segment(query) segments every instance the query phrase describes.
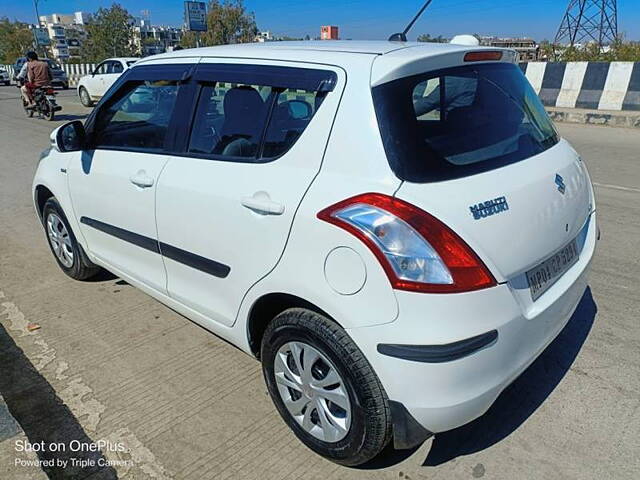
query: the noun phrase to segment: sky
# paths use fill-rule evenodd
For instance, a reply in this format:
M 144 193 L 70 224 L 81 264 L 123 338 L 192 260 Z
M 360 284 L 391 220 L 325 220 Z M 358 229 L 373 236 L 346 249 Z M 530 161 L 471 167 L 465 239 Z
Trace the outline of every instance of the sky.
M 254 12 L 260 30 L 271 30 L 274 34 L 302 37 L 308 34 L 312 37 L 318 36 L 320 24 L 339 25 L 341 38 L 360 39 L 386 39 L 390 34 L 402 30 L 421 6 L 422 0 L 405 0 L 393 2 L 386 0 L 323 0 L 319 1 L 285 0 L 245 0 L 246 9 Z M 433 0 L 432 4 L 408 35 L 410 40 L 423 33 L 448 37 L 463 33 L 504 36 L 528 36 L 538 40 L 553 39 L 569 0 Z M 181 26 L 183 17 L 183 2 L 179 0 L 118 0 L 133 16 L 140 16 L 141 10 L 149 10 L 152 24 Z M 100 6 L 110 6 L 114 0 L 39 0 L 39 10 L 41 15 L 53 13 L 92 12 Z M 619 31 L 628 39 L 640 40 L 640 0 L 618 0 Z M 36 21 L 33 0 L 0 0 L 0 16 L 31 22 Z

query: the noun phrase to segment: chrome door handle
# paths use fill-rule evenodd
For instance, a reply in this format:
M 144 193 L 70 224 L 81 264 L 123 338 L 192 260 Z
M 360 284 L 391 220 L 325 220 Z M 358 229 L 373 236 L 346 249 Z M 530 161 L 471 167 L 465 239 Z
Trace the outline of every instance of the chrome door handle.
M 252 196 L 247 196 L 243 197 L 241 202 L 244 207 L 261 214 L 272 215 L 279 215 L 283 214 L 285 210 L 285 206 L 279 203 L 272 201 L 266 192 L 257 192 Z
M 131 176 L 130 179 L 131 183 L 141 188 L 147 188 L 153 186 L 154 182 L 154 179 L 146 174 L 145 170 L 139 170 L 136 174 Z

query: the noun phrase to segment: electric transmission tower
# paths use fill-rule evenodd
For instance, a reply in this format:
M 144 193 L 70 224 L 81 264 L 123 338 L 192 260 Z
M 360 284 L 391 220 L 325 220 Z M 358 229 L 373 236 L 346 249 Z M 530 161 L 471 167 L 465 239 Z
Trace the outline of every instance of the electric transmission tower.
M 618 38 L 617 17 L 617 0 L 570 0 L 554 42 L 557 46 L 563 43 L 571 45 L 594 42 L 601 46 L 612 43 Z

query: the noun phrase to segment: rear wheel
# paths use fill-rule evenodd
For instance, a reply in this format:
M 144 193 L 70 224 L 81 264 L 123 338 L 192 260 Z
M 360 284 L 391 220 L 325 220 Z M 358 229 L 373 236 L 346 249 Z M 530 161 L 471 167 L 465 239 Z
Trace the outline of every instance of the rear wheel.
M 45 100 L 43 100 L 41 104 L 41 109 L 42 115 L 46 120 L 50 121 L 54 120 L 55 112 L 53 106 L 49 101 Z
M 290 309 L 277 316 L 267 328 L 261 345 L 261 354 L 264 377 L 271 397 L 281 416 L 302 442 L 317 453 L 337 463 L 352 466 L 364 463 L 378 455 L 391 439 L 391 422 L 387 397 L 375 373 L 362 353 L 343 329 L 334 322 L 319 314 L 305 309 Z
M 83 106 L 87 107 L 91 107 L 93 106 L 93 102 L 88 92 L 85 87 L 80 87 L 79 92 L 80 99 Z
M 69 276 L 77 280 L 85 280 L 97 274 L 100 270 L 100 268 L 90 263 L 72 231 L 65 215 L 56 199 L 52 196 L 45 204 L 42 217 L 50 248 L 60 268 Z

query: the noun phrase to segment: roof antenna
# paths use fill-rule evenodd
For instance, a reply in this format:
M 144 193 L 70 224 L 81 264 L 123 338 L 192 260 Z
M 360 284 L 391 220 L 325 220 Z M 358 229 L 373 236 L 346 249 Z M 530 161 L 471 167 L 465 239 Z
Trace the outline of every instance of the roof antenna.
M 413 26 L 418 19 L 432 2 L 434 0 L 427 0 L 427 1 L 420 10 L 417 14 L 407 26 L 402 33 L 395 33 L 389 37 L 388 41 L 396 41 L 405 42 L 408 40 L 406 35 Z

